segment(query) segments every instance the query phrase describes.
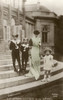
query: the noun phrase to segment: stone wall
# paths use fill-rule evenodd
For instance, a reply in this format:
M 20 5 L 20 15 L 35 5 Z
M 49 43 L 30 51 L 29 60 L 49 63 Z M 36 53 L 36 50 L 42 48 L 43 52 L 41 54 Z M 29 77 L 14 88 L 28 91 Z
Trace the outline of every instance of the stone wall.
M 16 34 L 15 33 L 19 34 L 21 41 L 22 39 L 22 38 L 24 35 L 25 37 L 25 33 L 23 33 L 22 24 L 23 26 L 23 15 L 19 10 L 19 17 L 18 14 L 18 10 L 12 7 L 11 6 L 11 10 L 9 6 L 8 8 L 8 5 L 5 5 L 1 6 L 0 4 L 0 50 L 1 54 L 3 52 L 7 53 L 5 52 L 9 51 L 8 42 L 8 41 L 12 39 L 12 34 Z M 28 36 L 27 37 L 31 38 L 30 37 L 32 32 L 30 32 L 34 30 L 34 20 L 31 18 L 26 17 L 25 21 L 26 20 L 25 22 L 28 24 L 28 28 L 29 29 L 26 28 L 26 31 L 27 32 L 27 29 L 29 31 L 28 32 L 29 33 L 27 33 L 26 34 L 27 35 L 28 34 Z M 13 31 L 12 29 L 13 27 Z
M 55 55 L 57 59 L 63 61 L 63 16 L 60 16 L 57 22 L 56 30 L 57 30 L 56 34 L 55 35 L 55 40 L 56 38 L 55 43 Z
M 42 44 L 42 48 L 47 47 L 45 46 L 49 47 L 52 47 L 53 50 L 55 43 L 54 44 L 55 31 L 55 26 L 54 28 L 55 24 L 53 20 L 45 20 L 41 18 L 42 19 L 35 19 L 36 21 L 35 25 L 35 29 L 39 30 L 40 31 L 40 35 Z M 42 39 L 43 36 L 42 35 L 43 30 L 44 26 L 47 26 L 47 30 L 45 30 L 47 33 L 47 42 L 43 42 Z

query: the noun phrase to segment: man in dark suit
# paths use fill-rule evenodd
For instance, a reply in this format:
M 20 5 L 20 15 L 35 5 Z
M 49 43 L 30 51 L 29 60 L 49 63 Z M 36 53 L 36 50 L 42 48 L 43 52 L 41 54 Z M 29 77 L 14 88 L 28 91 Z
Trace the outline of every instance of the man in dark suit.
M 13 63 L 14 71 L 17 71 L 15 64 L 16 60 L 17 60 L 19 67 L 18 71 L 20 72 L 21 70 L 20 57 L 20 50 L 19 50 L 21 42 L 20 44 L 20 40 L 18 40 L 18 34 L 16 35 L 11 35 L 13 36 L 13 40 L 11 40 L 10 45 L 10 49 L 12 52 L 12 59 Z

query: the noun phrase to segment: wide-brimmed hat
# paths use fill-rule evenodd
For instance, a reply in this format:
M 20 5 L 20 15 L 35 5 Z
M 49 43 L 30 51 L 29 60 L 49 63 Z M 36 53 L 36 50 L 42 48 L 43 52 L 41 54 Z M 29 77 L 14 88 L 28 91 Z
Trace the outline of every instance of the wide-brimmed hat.
M 18 37 L 18 34 L 12 34 L 12 37 Z
M 45 54 L 48 50 L 51 54 L 52 53 L 52 49 L 48 47 L 47 46 L 44 50 L 44 52 Z
M 34 33 L 35 35 L 39 35 L 41 33 L 37 30 L 35 30 Z

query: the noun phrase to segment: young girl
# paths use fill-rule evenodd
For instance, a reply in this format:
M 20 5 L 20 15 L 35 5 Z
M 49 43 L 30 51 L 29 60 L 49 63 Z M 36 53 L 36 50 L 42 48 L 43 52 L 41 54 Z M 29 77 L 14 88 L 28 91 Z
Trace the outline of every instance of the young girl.
M 53 64 L 53 56 L 51 54 L 52 50 L 50 48 L 46 48 L 44 51 L 45 55 L 43 59 L 44 61 L 44 79 L 41 81 L 47 81 L 45 80 L 50 81 L 51 71 Z

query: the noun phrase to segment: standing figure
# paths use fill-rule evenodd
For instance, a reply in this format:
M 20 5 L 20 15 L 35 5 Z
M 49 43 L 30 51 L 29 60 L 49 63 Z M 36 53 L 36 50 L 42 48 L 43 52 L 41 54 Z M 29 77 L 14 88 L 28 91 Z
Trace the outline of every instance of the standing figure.
M 41 41 L 39 37 L 39 33 L 40 33 L 37 29 L 35 32 L 34 30 L 34 35 L 33 36 L 30 40 L 29 43 L 31 50 L 30 49 L 31 53 L 31 63 L 29 72 L 26 76 L 30 77 L 28 76 L 34 76 L 36 80 L 38 80 L 40 76 L 40 57 L 39 53 L 40 51 Z
M 19 67 L 18 71 L 20 72 L 21 70 L 20 57 L 20 50 L 19 50 L 21 42 L 20 44 L 20 40 L 18 40 L 18 35 L 11 35 L 13 36 L 13 40 L 11 40 L 10 45 L 10 49 L 12 52 L 12 59 L 13 63 L 14 71 L 17 71 L 15 64 L 16 60 L 17 60 Z
M 22 68 L 25 72 L 26 70 L 27 65 L 29 54 L 29 45 L 26 37 L 24 40 L 23 38 L 23 42 L 21 46 L 22 58 Z
M 44 63 L 44 67 L 43 65 L 44 73 L 44 79 L 41 81 L 49 81 L 50 80 L 52 65 L 53 67 L 53 56 L 51 54 L 52 50 L 49 48 L 45 48 L 44 52 L 45 54 L 44 59 L 43 57 Z

